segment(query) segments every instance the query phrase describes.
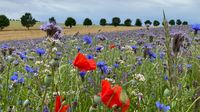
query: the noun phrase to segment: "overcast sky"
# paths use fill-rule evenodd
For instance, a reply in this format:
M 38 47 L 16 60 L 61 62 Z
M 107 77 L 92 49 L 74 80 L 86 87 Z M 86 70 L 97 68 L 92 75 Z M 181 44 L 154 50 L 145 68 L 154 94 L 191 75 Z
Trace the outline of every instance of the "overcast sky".
M 91 18 L 94 23 L 98 24 L 101 17 L 102 18 L 106 18 L 110 23 L 112 17 L 116 16 L 121 17 L 122 21 L 127 18 L 132 19 L 134 23 L 136 18 L 140 18 L 144 20 L 148 19 L 153 20 L 155 19 L 162 20 L 162 10 L 164 9 L 168 20 L 172 18 L 175 19 L 187 20 L 191 24 L 196 23 L 200 23 L 200 0 L 0 0 L 0 14 L 4 14 L 10 18 L 16 19 L 17 17 L 18 19 L 26 12 L 32 13 L 33 17 L 40 21 L 47 21 L 49 17 L 54 16 L 58 22 L 64 22 L 67 17 L 74 17 L 78 23 L 82 23 L 82 22 L 86 17 Z

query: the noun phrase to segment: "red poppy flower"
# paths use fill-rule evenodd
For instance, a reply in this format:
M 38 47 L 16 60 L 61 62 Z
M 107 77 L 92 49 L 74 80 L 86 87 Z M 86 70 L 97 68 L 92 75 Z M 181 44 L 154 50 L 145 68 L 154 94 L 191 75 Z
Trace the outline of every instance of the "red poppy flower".
M 128 109 L 130 105 L 130 101 L 128 97 L 125 100 L 125 102 L 121 101 L 120 97 L 122 97 L 121 94 L 122 96 L 121 92 L 122 94 L 122 87 L 117 85 L 116 85 L 113 87 L 111 87 L 111 84 L 106 80 L 102 80 L 102 90 L 100 94 L 101 100 L 108 108 L 112 108 L 114 106 L 120 107 L 122 110 L 122 112 L 126 112 Z
M 112 44 L 108 47 L 111 49 L 115 48 L 116 47 L 115 44 Z
M 56 96 L 55 107 L 55 112 L 66 112 L 70 107 L 70 105 L 63 105 L 62 107 L 62 97 L 60 96 Z
M 81 71 L 95 70 L 96 68 L 96 63 L 94 59 L 87 59 L 85 55 L 79 52 L 74 61 L 73 64 L 75 66 Z

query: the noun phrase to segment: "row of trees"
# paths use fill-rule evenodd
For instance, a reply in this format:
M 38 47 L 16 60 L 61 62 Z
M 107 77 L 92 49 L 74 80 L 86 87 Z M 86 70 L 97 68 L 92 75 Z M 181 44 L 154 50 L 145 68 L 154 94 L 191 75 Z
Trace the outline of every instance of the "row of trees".
M 131 19 L 127 19 L 122 23 L 121 24 L 121 19 L 118 17 L 113 17 L 112 19 L 112 23 L 108 23 L 106 19 L 104 18 L 100 19 L 100 20 L 99 24 L 103 26 L 109 25 L 118 26 L 132 26 L 133 24 L 132 25 L 132 21 Z M 32 28 L 36 23 L 37 21 L 32 17 L 31 13 L 25 13 L 20 19 L 22 26 L 26 27 L 28 30 L 31 26 Z M 5 27 L 9 26 L 10 24 L 10 20 L 4 15 L 0 15 L 0 30 L 1 30 Z M 68 17 L 65 22 L 65 26 L 66 26 L 71 28 L 72 26 L 76 26 L 76 20 L 74 18 L 70 17 Z M 188 25 L 188 23 L 187 21 L 183 21 L 183 22 L 179 19 L 176 20 L 176 21 L 172 19 L 172 20 L 169 21 L 169 24 L 172 25 Z M 149 20 L 147 20 L 143 23 L 146 25 L 151 26 L 151 25 L 155 26 L 159 26 L 160 24 L 161 23 L 157 20 L 155 20 L 152 22 Z M 91 19 L 87 18 L 83 21 L 83 25 L 88 26 L 92 25 L 93 24 Z M 142 26 L 143 24 L 141 20 L 140 19 L 136 19 L 135 24 L 133 25 L 138 26 Z M 52 21 L 55 21 L 54 17 L 53 17 L 48 20 Z

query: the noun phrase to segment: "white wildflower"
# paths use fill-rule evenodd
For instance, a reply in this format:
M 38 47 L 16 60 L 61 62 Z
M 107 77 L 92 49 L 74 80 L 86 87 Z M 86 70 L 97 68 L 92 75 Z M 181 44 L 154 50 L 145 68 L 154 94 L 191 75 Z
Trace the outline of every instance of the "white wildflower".
M 115 83 L 115 80 L 111 78 L 106 78 L 104 79 L 112 83 Z
M 145 77 L 141 74 L 134 74 L 134 78 L 137 80 L 144 82 L 145 81 Z
M 43 64 L 43 61 L 36 61 L 35 64 L 38 65 Z
M 54 46 L 52 49 L 52 52 L 56 52 L 57 50 L 56 46 L 55 48 Z

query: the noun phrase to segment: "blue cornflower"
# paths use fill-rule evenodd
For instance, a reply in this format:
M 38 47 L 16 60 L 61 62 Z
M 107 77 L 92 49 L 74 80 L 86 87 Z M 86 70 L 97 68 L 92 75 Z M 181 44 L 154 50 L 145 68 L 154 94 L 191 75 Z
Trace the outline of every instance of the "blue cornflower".
M 92 44 L 92 37 L 91 37 L 87 35 L 83 37 L 84 42 L 87 44 Z
M 101 67 L 101 71 L 102 70 L 104 74 L 108 74 L 109 72 L 108 66 L 104 65 L 106 66 Z
M 97 67 L 102 67 L 106 65 L 107 64 L 103 61 L 99 61 L 101 62 L 97 62 Z
M 170 106 L 164 106 L 163 111 L 166 112 L 169 110 L 170 110 Z
M 165 55 L 165 52 L 160 52 L 160 59 L 163 59 Z
M 79 72 L 79 74 L 82 78 L 83 77 L 85 76 L 87 72 L 86 71 L 83 71 Z
M 156 106 L 160 111 L 164 110 L 162 111 L 167 112 L 169 109 L 170 111 L 170 106 L 166 106 L 163 104 L 162 104 L 158 101 L 156 102 Z
M 13 75 L 13 77 L 12 75 L 10 79 L 13 81 L 18 80 L 18 75 Z
M 142 65 L 142 61 L 140 60 L 138 60 L 137 63 L 137 65 Z
M 36 51 L 36 53 L 40 56 L 44 55 L 46 51 L 45 49 L 41 48 L 37 48 Z
M 19 53 L 19 55 L 22 60 L 27 59 L 26 53 L 21 52 L 23 53 Z
M 19 79 L 18 82 L 19 83 L 24 83 L 24 78 L 23 77 Z
M 43 109 L 43 112 L 50 112 L 48 106 L 45 105 Z
M 200 59 L 200 56 L 197 56 L 197 59 Z
M 97 66 L 99 69 L 99 71 L 100 69 L 102 73 L 107 74 L 109 73 L 111 69 L 107 66 L 105 62 L 101 61 L 99 62 L 97 62 Z
M 4 44 L 0 47 L 3 49 L 6 49 L 10 47 L 6 44 Z
M 139 47 L 134 45 L 130 47 L 133 49 L 137 49 Z
M 88 54 L 87 57 L 89 59 L 94 59 L 94 56 L 92 54 Z
M 82 47 L 77 46 L 76 48 L 78 51 L 79 53 L 81 49 L 81 48 Z
M 193 26 L 192 24 L 192 29 L 196 31 L 200 30 L 200 24 L 194 24 Z
M 119 64 L 115 63 L 113 66 L 116 68 L 120 67 L 119 66 Z
M 58 56 L 61 56 L 62 54 L 62 52 L 56 52 L 57 57 Z
M 102 46 L 97 46 L 96 48 L 96 52 L 100 52 L 103 48 Z
M 192 64 L 187 64 L 187 68 L 190 69 L 192 68 Z
M 164 80 L 168 80 L 168 76 L 166 74 L 164 77 Z
M 37 67 L 36 69 L 35 69 L 31 67 L 28 65 L 27 66 L 26 64 L 25 69 L 28 73 L 37 73 L 38 71 Z
M 154 58 L 154 60 L 157 56 L 155 53 L 150 50 L 149 49 L 148 54 L 150 58 Z
M 160 110 L 162 110 L 164 106 L 164 104 L 161 104 L 158 100 L 156 103 L 156 107 Z
M 18 74 L 17 72 L 12 73 L 15 74 L 9 78 L 11 79 L 9 80 L 16 81 L 19 83 L 24 83 L 24 78 L 22 76 L 19 80 L 18 77 L 19 79 Z

